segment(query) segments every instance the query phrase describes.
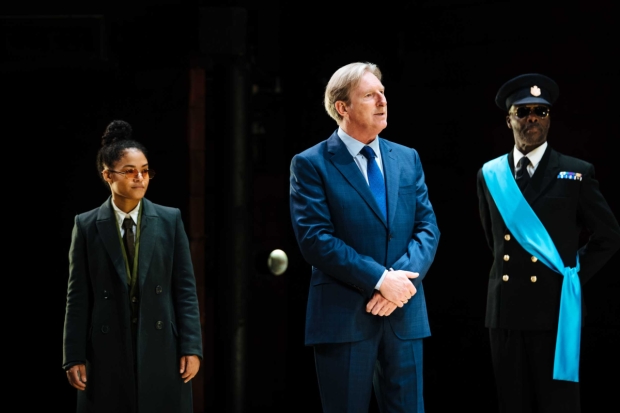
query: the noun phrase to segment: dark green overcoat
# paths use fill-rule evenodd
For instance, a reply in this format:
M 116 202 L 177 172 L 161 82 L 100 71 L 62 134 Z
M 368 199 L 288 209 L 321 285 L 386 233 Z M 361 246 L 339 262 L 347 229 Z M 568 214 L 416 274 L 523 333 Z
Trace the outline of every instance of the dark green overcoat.
M 63 369 L 81 361 L 86 363 L 88 379 L 86 391 L 78 391 L 77 413 L 192 413 L 192 382 L 184 384 L 179 371 L 179 358 L 183 355 L 197 355 L 202 359 L 201 326 L 195 279 L 188 241 L 179 209 L 155 204 L 143 198 L 139 240 L 137 281 L 139 289 L 138 310 L 132 317 L 126 265 L 112 204 L 110 198 L 100 207 L 75 216 L 69 255 L 69 274 L 63 344 Z M 132 350 L 131 322 L 133 318 L 137 324 L 137 344 L 135 361 Z

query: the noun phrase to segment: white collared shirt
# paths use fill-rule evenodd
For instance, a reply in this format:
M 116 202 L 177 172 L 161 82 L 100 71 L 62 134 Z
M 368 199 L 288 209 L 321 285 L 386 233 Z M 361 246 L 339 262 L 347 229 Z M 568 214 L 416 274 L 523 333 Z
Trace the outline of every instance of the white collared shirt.
M 534 176 L 533 175 L 548 145 L 546 141 L 541 145 L 527 154 L 528 159 L 529 158 L 530 162 L 527 167 L 527 170 L 530 176 Z M 514 166 L 515 172 L 519 161 L 525 155 L 518 150 L 516 146 L 513 148 Z M 516 179 L 516 172 L 515 176 Z
M 367 161 L 365 157 L 360 153 L 364 146 L 366 145 L 352 137 L 339 127 L 337 133 L 342 142 L 343 142 L 354 159 L 357 165 L 368 183 L 367 168 Z M 378 137 L 368 144 L 376 154 L 376 161 L 383 175 L 383 167 L 379 141 Z
M 133 229 L 134 239 L 136 232 L 138 219 L 141 202 L 141 200 L 138 204 L 133 210 L 128 213 L 126 213 L 121 210 L 115 205 L 113 201 L 111 201 L 113 207 L 117 218 L 117 222 L 120 228 L 121 237 L 124 236 L 123 220 L 128 216 L 130 216 L 134 223 Z

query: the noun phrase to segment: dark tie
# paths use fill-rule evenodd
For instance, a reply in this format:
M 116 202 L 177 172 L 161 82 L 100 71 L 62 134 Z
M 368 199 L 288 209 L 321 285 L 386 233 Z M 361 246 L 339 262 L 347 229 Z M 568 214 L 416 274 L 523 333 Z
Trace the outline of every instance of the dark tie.
M 123 222 L 124 233 L 123 237 L 123 241 L 127 255 L 130 271 L 134 271 L 133 270 L 135 251 L 135 238 L 133 229 L 134 223 L 131 217 L 126 217 Z
M 531 163 L 528 157 L 524 156 L 518 161 L 516 171 L 515 169 L 516 177 L 516 181 L 521 191 L 523 192 L 527 186 L 531 178 L 527 170 L 527 166 Z
M 376 155 L 373 149 L 368 146 L 364 146 L 361 152 L 367 160 L 367 172 L 370 189 L 379 206 L 379 207 L 383 214 L 384 218 L 386 217 L 386 197 L 384 177 L 376 161 Z

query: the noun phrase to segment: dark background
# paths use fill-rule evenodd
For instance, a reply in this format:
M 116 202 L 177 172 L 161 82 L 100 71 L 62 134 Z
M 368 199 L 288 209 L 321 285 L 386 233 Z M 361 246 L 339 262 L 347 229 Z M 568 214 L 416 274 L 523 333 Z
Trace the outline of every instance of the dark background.
M 242 374 L 246 412 L 320 411 L 312 351 L 303 345 L 303 330 L 310 269 L 299 254 L 291 228 L 288 207 L 288 169 L 291 156 L 329 136 L 338 125 L 323 111 L 322 96 L 327 80 L 337 68 L 354 61 L 370 61 L 382 68 L 390 110 L 389 126 L 380 136 L 416 148 L 423 162 L 430 196 L 442 234 L 437 256 L 424 282 L 432 334 L 425 342 L 425 403 L 429 413 L 452 411 L 454 406 L 477 412 L 497 411 L 484 318 L 487 278 L 492 260 L 479 224 L 475 177 L 483 162 L 512 150 L 513 140 L 502 113 L 494 104 L 495 91 L 507 80 L 521 73 L 538 72 L 553 78 L 561 86 L 548 141 L 556 150 L 594 163 L 602 191 L 617 217 L 620 213 L 616 160 L 618 105 L 617 25 L 611 1 L 576 2 L 558 8 L 538 2 L 444 1 L 384 1 L 372 4 L 301 3 L 273 1 L 192 1 L 181 7 L 170 1 L 152 1 L 149 7 L 126 6 L 113 11 L 93 4 L 76 7 L 2 8 L 1 70 L 5 151 L 5 207 L 10 229 L 20 215 L 28 221 L 27 239 L 37 245 L 27 256 L 17 255 L 27 265 L 26 280 L 10 276 L 22 298 L 15 303 L 18 367 L 28 361 L 28 391 L 43 391 L 47 397 L 26 397 L 23 411 L 74 411 L 75 395 L 60 366 L 70 235 L 74 215 L 101 205 L 110 192 L 96 178 L 95 157 L 104 128 L 112 119 L 123 119 L 133 124 L 135 136 L 150 149 L 149 163 L 159 172 L 146 197 L 155 202 L 181 208 L 187 226 L 194 221 L 189 217 L 188 118 L 191 68 L 200 67 L 206 75 L 205 171 L 209 174 L 206 185 L 204 274 L 197 274 L 204 286 L 201 299 L 206 303 L 205 356 L 197 396 L 205 411 L 232 411 L 225 401 L 237 395 L 229 385 L 232 376 L 226 309 L 236 302 L 229 292 L 228 268 L 237 262 L 248 262 L 245 296 L 247 343 Z M 616 405 L 618 350 L 620 344 L 619 253 L 582 289 L 589 312 L 582 338 L 581 388 L 584 412 L 602 411 L 605 406 Z M 231 62 L 243 72 L 247 137 L 247 170 L 243 177 L 248 189 L 247 252 L 232 260 L 220 240 L 230 236 L 226 175 L 233 174 L 227 149 L 232 92 L 226 81 Z M 264 253 L 278 247 L 288 252 L 289 269 L 277 278 L 260 267 Z M 237 10 L 238 29 L 231 31 L 225 10 Z

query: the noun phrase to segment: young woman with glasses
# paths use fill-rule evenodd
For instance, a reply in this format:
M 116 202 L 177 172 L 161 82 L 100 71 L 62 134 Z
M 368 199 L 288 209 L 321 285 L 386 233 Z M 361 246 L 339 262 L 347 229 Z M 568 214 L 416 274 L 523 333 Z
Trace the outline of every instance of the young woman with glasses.
M 127 122 L 118 120 L 110 123 L 104 133 L 96 160 L 97 169 L 104 183 L 110 190 L 110 195 L 101 206 L 75 216 L 69 255 L 69 273 L 63 343 L 63 364 L 69 383 L 78 390 L 77 412 L 107 412 L 192 413 L 192 385 L 190 381 L 198 372 L 202 358 L 201 326 L 195 280 L 188 241 L 179 209 L 155 204 L 144 197 L 155 174 L 148 161 L 146 147 L 132 138 L 132 128 Z

